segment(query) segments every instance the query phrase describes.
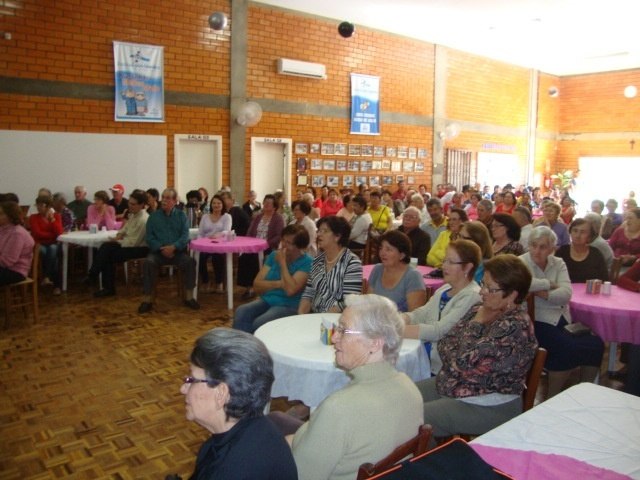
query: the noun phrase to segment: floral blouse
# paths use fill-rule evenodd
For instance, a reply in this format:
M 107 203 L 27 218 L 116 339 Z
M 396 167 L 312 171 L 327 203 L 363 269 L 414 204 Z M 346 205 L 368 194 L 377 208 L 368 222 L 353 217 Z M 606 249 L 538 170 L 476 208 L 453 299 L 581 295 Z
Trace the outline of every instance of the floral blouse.
M 436 378 L 436 391 L 441 395 L 453 398 L 464 398 L 494 393 L 519 395 L 523 392 L 527 374 L 535 354 L 538 344 L 534 334 L 533 327 L 526 312 L 526 303 L 513 310 L 505 313 L 488 326 L 472 321 L 481 305 L 475 305 L 438 343 L 438 349 L 443 365 Z
M 523 245 L 516 241 L 511 241 L 503 247 L 498 251 L 494 252 L 494 256 L 501 254 L 513 254 L 517 256 L 522 255 L 525 251 Z

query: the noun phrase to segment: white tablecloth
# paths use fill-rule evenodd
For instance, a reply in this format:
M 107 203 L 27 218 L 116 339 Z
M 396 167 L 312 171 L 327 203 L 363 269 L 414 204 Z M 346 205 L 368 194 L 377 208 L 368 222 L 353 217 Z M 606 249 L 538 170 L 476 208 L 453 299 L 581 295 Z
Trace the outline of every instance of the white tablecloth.
M 287 397 L 292 400 L 300 400 L 314 409 L 330 394 L 346 385 L 349 381 L 347 374 L 334 365 L 334 346 L 322 344 L 320 340 L 320 326 L 323 318 L 330 320 L 334 323 L 338 322 L 339 314 L 327 314 L 300 315 L 284 318 L 267 323 L 255 331 L 255 336 L 265 343 L 274 361 L 275 380 L 271 393 L 272 397 Z M 398 370 L 402 371 L 415 381 L 430 377 L 430 364 L 423 345 L 417 340 L 404 339 L 397 365 Z
M 475 439 L 472 443 L 493 447 L 531 451 L 546 454 L 558 454 L 635 478 L 640 478 L 640 398 L 612 389 L 589 383 L 582 383 L 563 392 L 497 428 Z M 484 458 L 496 467 L 501 468 L 500 463 Z M 565 478 L 575 478 L 570 471 Z

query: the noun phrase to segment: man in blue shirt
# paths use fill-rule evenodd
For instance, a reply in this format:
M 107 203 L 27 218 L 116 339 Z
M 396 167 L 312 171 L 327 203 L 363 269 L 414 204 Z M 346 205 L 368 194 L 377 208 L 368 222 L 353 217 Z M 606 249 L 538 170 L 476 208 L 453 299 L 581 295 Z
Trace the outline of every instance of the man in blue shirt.
M 189 231 L 187 218 L 184 212 L 175 208 L 177 201 L 177 193 L 175 189 L 169 188 L 163 191 L 161 199 L 161 207 L 149 216 L 146 226 L 146 242 L 149 248 L 149 253 L 144 263 L 143 274 L 143 300 L 138 309 L 138 313 L 148 313 L 152 308 L 153 295 L 160 265 L 173 265 L 182 270 L 185 290 L 185 306 L 195 310 L 201 307 L 193 297 L 193 291 L 196 279 L 195 260 L 188 255 L 187 248 L 189 241 Z

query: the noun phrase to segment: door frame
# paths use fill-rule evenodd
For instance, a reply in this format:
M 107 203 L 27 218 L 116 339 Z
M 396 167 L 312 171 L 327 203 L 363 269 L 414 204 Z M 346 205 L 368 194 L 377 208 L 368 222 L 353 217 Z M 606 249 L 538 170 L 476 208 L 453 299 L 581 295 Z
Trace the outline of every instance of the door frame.
M 292 138 L 251 137 L 251 169 L 250 174 L 251 176 L 250 189 L 254 190 L 255 185 L 254 180 L 260 172 L 258 168 L 258 160 L 256 156 L 257 143 L 273 143 L 283 145 L 283 150 L 284 156 L 283 160 L 284 170 L 284 199 L 291 205 L 291 187 L 292 177 L 291 173 L 292 167 Z
M 180 141 L 192 141 L 212 143 L 214 146 L 215 155 L 213 168 L 214 170 L 214 193 L 218 191 L 222 188 L 222 136 L 210 134 L 174 134 L 174 177 L 175 189 L 180 183 L 180 166 L 184 160 L 181 156 L 181 150 L 179 147 Z

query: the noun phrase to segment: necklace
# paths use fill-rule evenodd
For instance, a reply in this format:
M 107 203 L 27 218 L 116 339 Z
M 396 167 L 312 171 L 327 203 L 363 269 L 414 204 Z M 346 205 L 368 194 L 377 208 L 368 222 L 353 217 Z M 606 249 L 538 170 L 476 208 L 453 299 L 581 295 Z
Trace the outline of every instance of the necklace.
M 340 250 L 336 257 L 332 260 L 327 260 L 326 257 L 326 253 L 325 256 L 325 263 L 330 264 L 332 264 L 336 262 L 343 252 L 343 249 L 340 249 Z

